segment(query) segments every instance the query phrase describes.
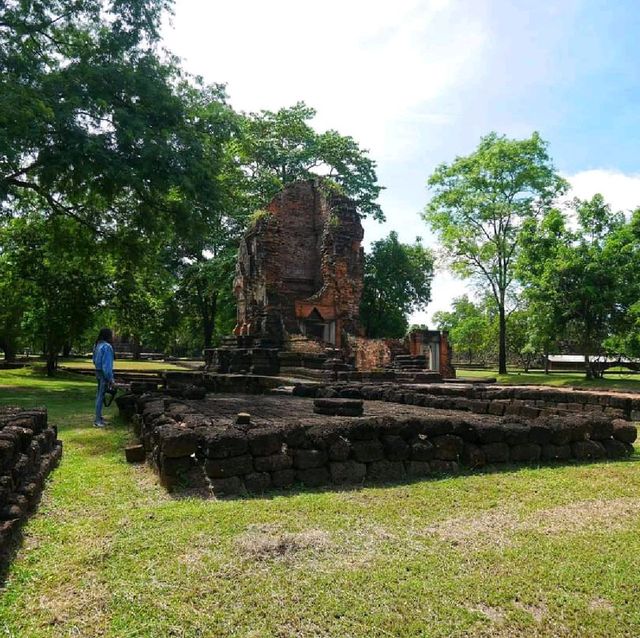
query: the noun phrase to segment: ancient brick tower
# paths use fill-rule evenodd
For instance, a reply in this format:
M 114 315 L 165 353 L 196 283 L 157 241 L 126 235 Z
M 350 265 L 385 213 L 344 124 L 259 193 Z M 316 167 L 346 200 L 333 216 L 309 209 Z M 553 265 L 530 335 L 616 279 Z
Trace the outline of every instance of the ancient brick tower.
M 299 334 L 341 347 L 347 334 L 356 334 L 358 327 L 359 308 L 363 285 L 363 229 L 354 202 L 332 191 L 321 180 L 310 180 L 291 184 L 277 195 L 242 238 L 238 254 L 234 291 L 237 302 L 237 325 L 234 332 L 238 336 L 253 336 L 265 345 L 282 346 L 289 334 Z

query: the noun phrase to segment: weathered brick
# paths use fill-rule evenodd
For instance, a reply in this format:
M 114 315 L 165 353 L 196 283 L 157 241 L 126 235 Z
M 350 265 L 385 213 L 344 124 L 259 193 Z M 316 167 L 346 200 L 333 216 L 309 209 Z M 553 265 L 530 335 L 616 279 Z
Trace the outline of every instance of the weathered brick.
M 384 456 L 384 450 L 380 441 L 376 439 L 366 441 L 354 441 L 352 444 L 353 455 L 355 459 L 360 462 L 367 462 L 365 463 L 381 460 Z
M 364 479 L 366 474 L 367 468 L 366 464 L 357 462 L 350 460 L 352 461 L 330 462 L 330 473 L 333 482 L 337 484 L 360 484 Z

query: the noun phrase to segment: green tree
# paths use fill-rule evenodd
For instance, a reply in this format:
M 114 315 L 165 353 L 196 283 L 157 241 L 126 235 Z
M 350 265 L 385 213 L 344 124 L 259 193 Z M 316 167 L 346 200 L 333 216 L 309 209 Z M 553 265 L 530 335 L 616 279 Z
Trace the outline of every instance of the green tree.
M 490 318 L 481 304 L 477 304 L 470 300 L 466 295 L 453 299 L 451 311 L 439 311 L 434 314 L 433 318 L 438 330 L 449 330 L 449 337 L 455 352 L 466 355 L 469 363 L 480 360 L 484 363 L 488 355 L 487 350 L 489 346 L 490 339 L 493 335 Z
M 243 138 L 237 150 L 250 178 L 250 187 L 254 195 L 252 205 L 254 210 L 265 205 L 286 185 L 295 181 L 323 175 L 357 203 L 360 213 L 364 216 L 370 215 L 379 221 L 385 219 L 377 200 L 381 188 L 378 184 L 375 170 L 376 164 L 352 137 L 341 135 L 333 129 L 318 134 L 309 123 L 316 115 L 315 110 L 300 102 L 291 107 L 251 114 L 244 119 Z
M 44 220 L 37 212 L 26 214 L 13 220 L 4 230 L 2 252 L 10 256 L 15 268 L 15 275 L 23 284 L 23 321 L 26 333 L 45 352 L 48 375 L 54 374 L 61 350 L 80 336 L 91 323 L 92 312 L 96 309 L 104 293 L 105 277 L 104 265 L 90 230 L 69 217 L 56 217 Z
M 573 205 L 575 220 L 569 223 L 561 212 L 553 210 L 535 224 L 529 224 L 524 240 L 519 273 L 525 285 L 525 292 L 536 312 L 543 312 L 553 320 L 547 320 L 546 326 L 577 346 L 585 357 L 585 372 L 587 377 L 599 376 L 601 370 L 593 360 L 593 356 L 605 354 L 607 340 L 629 328 L 630 316 L 640 290 L 640 277 L 637 266 L 640 255 L 640 243 L 635 232 L 636 217 L 628 224 L 622 213 L 613 213 L 600 194 L 588 201 L 574 200 Z
M 397 233 L 392 231 L 387 237 L 373 243 L 371 251 L 365 258 L 364 287 L 360 311 L 360 318 L 368 337 L 393 337 L 398 338 L 404 336 L 409 325 L 407 317 L 411 312 L 425 309 L 431 298 L 431 284 L 433 277 L 433 256 L 427 248 L 423 247 L 419 237 L 414 244 L 404 244 L 399 242 Z
M 27 295 L 25 288 L 25 283 L 22 279 L 15 263 L 15 255 L 8 248 L 7 229 L 0 225 L 0 348 L 4 353 L 5 361 L 14 361 L 21 335 L 21 324 L 25 306 L 24 302 Z
M 179 232 L 202 221 L 201 201 L 208 201 L 207 211 L 217 203 L 221 129 L 226 136 L 231 110 L 225 105 L 223 88 L 196 85 L 183 75 L 174 59 L 158 54 L 159 27 L 162 15 L 171 4 L 166 0 L 37 0 L 29 2 L 10 1 L 0 4 L 0 159 L 0 199 L 5 211 L 15 210 L 20 199 L 35 197 L 42 214 L 70 216 L 105 235 L 124 224 L 148 233 L 174 226 Z
M 424 213 L 424 218 L 439 237 L 453 271 L 465 278 L 471 278 L 488 288 L 496 303 L 499 320 L 499 350 L 498 361 L 500 373 L 506 373 L 507 343 L 507 302 L 514 283 L 514 263 L 518 255 L 522 226 L 527 219 L 538 216 L 549 207 L 554 199 L 566 189 L 566 183 L 555 171 L 547 152 L 547 145 L 536 132 L 528 139 L 514 140 L 492 133 L 482 138 L 477 149 L 468 156 L 458 157 L 450 164 L 440 164 L 427 182 L 434 193 Z

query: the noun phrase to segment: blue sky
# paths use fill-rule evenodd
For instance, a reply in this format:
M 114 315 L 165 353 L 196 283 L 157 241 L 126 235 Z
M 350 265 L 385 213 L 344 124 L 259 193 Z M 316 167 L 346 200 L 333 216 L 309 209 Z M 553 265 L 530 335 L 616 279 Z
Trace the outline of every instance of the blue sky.
M 333 128 L 358 140 L 378 163 L 379 180 L 386 188 L 381 200 L 388 221 L 383 225 L 367 221 L 365 240 L 372 241 L 395 229 L 406 242 L 421 236 L 432 246 L 435 241 L 418 215 L 428 199 L 426 179 L 437 164 L 473 150 L 481 136 L 492 130 L 522 138 L 537 129 L 548 142 L 556 167 L 574 186 L 572 194 L 587 198 L 599 190 L 616 208 L 629 209 L 640 205 L 640 0 L 393 0 L 323 0 L 322 4 L 298 0 L 239 0 L 229 3 L 176 0 L 174 19 L 164 29 L 165 44 L 182 59 L 186 68 L 212 82 L 226 82 L 233 106 L 243 110 L 275 109 L 303 100 L 318 110 L 317 129 Z M 440 271 L 434 281 L 433 300 L 426 314 L 416 315 L 413 320 L 426 322 L 435 310 L 447 308 L 453 296 L 465 292 L 465 284 Z

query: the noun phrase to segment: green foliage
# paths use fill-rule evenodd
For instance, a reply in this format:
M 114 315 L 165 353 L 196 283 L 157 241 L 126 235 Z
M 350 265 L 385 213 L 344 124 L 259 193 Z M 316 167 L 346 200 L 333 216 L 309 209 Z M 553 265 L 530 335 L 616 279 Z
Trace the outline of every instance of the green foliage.
M 413 244 L 403 244 L 398 241 L 397 233 L 391 232 L 389 236 L 376 242 L 372 246 L 371 253 L 365 256 L 364 287 L 360 311 L 360 317 L 368 337 L 404 337 L 408 327 L 407 315 L 414 311 L 424 309 L 431 299 L 431 284 L 433 276 L 433 255 L 418 240 Z
M 11 259 L 10 279 L 20 282 L 23 327 L 33 342 L 41 346 L 47 357 L 47 369 L 51 375 L 55 368 L 58 354 L 65 346 L 81 335 L 91 322 L 91 313 L 97 308 L 104 289 L 105 275 L 104 263 L 100 255 L 100 246 L 96 246 L 92 234 L 86 227 L 72 219 L 62 216 L 44 219 L 36 213 L 29 211 L 22 216 L 11 221 L 2 231 L 2 253 Z
M 538 318 L 534 323 L 548 342 L 555 338 L 562 338 L 577 345 L 577 349 L 586 356 L 604 354 L 607 344 L 634 353 L 633 338 L 628 339 L 623 336 L 632 334 L 635 310 L 640 293 L 640 274 L 637 267 L 640 257 L 639 213 L 627 222 L 622 213 L 613 213 L 600 194 L 587 201 L 573 200 L 574 221 L 570 223 L 560 211 L 550 210 L 540 221 L 528 223 L 523 240 L 523 250 L 517 272 L 525 285 L 525 292 Z M 594 367 L 586 364 L 586 372 L 589 377 L 597 373 Z
M 528 139 L 514 140 L 492 133 L 482 138 L 477 149 L 468 156 L 456 158 L 450 165 L 441 164 L 427 181 L 434 194 L 426 208 L 424 218 L 439 237 L 449 264 L 454 272 L 465 278 L 470 278 L 490 289 L 499 312 L 499 366 L 501 373 L 506 371 L 507 346 L 506 341 L 507 302 L 514 283 L 514 263 L 518 256 L 521 232 L 526 221 L 536 217 L 549 208 L 554 199 L 566 189 L 567 183 L 556 174 L 547 152 L 547 145 L 536 132 Z
M 490 358 L 494 350 L 492 341 L 495 335 L 490 315 L 486 312 L 486 305 L 476 304 L 465 295 L 452 300 L 452 311 L 439 311 L 435 313 L 433 318 L 438 329 L 449 331 L 449 338 L 454 351 L 458 357 L 466 357 L 469 363 L 475 362 L 484 363 Z
M 315 110 L 300 102 L 289 108 L 283 108 L 275 112 L 263 111 L 245 116 L 243 124 L 243 136 L 237 147 L 239 159 L 250 175 L 250 187 L 254 200 L 254 208 L 265 205 L 286 185 L 298 180 L 315 178 L 322 174 L 326 179 L 326 188 L 332 188 L 354 200 L 361 214 L 383 220 L 383 213 L 376 201 L 381 190 L 377 182 L 374 162 L 352 137 L 342 135 L 333 130 L 317 133 L 309 123 L 315 116 Z
M 255 227 L 261 220 L 269 218 L 271 214 L 268 210 L 262 209 L 258 209 L 249 216 L 247 220 L 247 227 Z

